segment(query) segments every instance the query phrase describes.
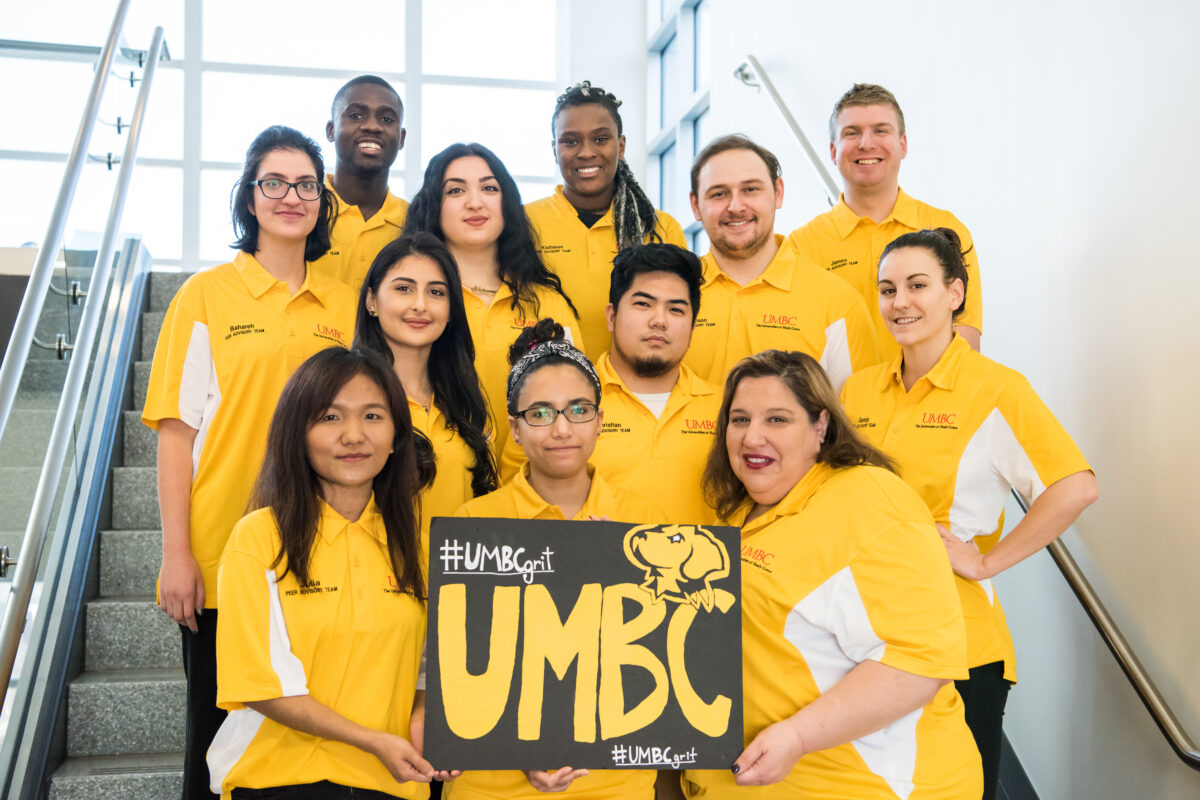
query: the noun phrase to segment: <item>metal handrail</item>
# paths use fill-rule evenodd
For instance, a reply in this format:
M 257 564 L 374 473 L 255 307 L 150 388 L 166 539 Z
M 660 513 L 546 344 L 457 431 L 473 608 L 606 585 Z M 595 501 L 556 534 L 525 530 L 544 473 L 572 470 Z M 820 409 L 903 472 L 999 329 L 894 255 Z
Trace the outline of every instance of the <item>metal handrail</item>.
M 112 269 L 116 241 L 142 129 L 149 93 L 163 45 L 163 29 L 159 26 L 154 32 L 136 103 L 105 229 L 98 251 L 90 289 L 92 296 L 85 306 L 43 466 L 23 540 L 10 595 L 0 627 L 0 699 L 6 695 L 30 600 L 37 568 L 63 469 L 103 308 L 101 303 Z M 115 18 L 110 45 L 119 31 L 129 0 L 123 0 Z M 21 309 L 24 313 L 30 297 L 28 291 Z M 43 285 L 38 291 L 39 296 L 46 291 Z
M 0 371 L 0 438 L 4 434 L 15 399 L 50 281 L 55 257 L 64 233 L 68 214 L 80 176 L 96 121 L 110 69 L 115 56 L 129 6 L 131 0 L 120 0 L 107 38 L 96 65 L 92 84 L 74 144 L 70 153 L 50 221 L 34 264 L 23 300 L 13 327 Z
M 1046 546 L 1049 554 L 1165 738 L 1178 757 L 1191 768 L 1200 770 L 1200 751 L 1160 692 L 1065 544 L 1060 538 Z M 836 204 L 839 194 L 836 183 L 754 55 L 747 55 L 745 60 L 733 73 L 743 83 L 754 88 L 765 88 L 789 126 L 800 141 L 814 169 L 822 179 L 826 195 L 832 205 Z M 1026 502 L 1015 489 L 1011 492 L 1024 513 L 1029 510 Z
M 825 194 L 830 206 L 835 206 L 840 198 L 841 190 L 808 138 L 794 117 L 766 72 L 755 56 L 747 54 L 745 61 L 735 69 L 734 76 L 747 86 L 766 89 L 785 122 L 800 142 L 813 168 L 821 182 Z

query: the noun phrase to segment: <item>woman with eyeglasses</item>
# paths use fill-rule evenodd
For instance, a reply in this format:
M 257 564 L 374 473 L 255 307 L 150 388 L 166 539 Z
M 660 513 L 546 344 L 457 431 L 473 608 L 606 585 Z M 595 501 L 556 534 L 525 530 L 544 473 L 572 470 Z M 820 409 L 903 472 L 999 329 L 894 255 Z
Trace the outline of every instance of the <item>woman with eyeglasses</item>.
M 507 350 L 523 329 L 545 316 L 563 321 L 568 340 L 582 349 L 577 311 L 554 273 L 547 269 L 538 254 L 516 183 L 502 162 L 488 148 L 476 143 L 451 145 L 429 160 L 421 189 L 412 200 L 405 223 L 405 235 L 426 230 L 444 241 L 459 268 L 463 296 L 475 349 L 475 365 L 496 427 L 492 450 L 498 458 L 507 437 L 504 398 Z
M 181 287 L 167 310 L 156 348 L 142 421 L 158 432 L 157 477 L 162 523 L 162 556 L 157 597 L 163 611 L 181 626 L 184 669 L 187 681 L 187 725 L 183 798 L 211 798 L 205 753 L 225 714 L 216 707 L 217 566 L 233 525 L 243 516 L 266 446 L 267 426 L 287 379 L 306 358 L 331 345 L 349 346 L 354 328 L 355 294 L 347 287 L 307 267 L 329 249 L 333 199 L 324 186 L 324 169 L 317 144 L 296 130 L 276 125 L 259 134 L 250 145 L 231 203 L 238 255 L 229 263 L 196 273 Z
M 489 495 L 468 501 L 456 516 L 574 520 L 609 519 L 635 523 L 665 523 L 664 513 L 648 500 L 608 486 L 588 463 L 600 431 L 603 415 L 599 407 L 601 387 L 597 371 L 583 353 L 565 340 L 563 328 L 551 319 L 544 319 L 522 332 L 510 349 L 506 399 L 511 436 L 524 450 L 528 462 L 512 481 Z M 537 798 L 540 792 L 565 792 L 574 797 L 594 799 L 619 797 L 647 800 L 654 797 L 654 771 L 607 770 L 593 771 L 549 764 L 547 771 L 469 771 L 446 786 L 450 800 L 489 800 L 493 798 Z

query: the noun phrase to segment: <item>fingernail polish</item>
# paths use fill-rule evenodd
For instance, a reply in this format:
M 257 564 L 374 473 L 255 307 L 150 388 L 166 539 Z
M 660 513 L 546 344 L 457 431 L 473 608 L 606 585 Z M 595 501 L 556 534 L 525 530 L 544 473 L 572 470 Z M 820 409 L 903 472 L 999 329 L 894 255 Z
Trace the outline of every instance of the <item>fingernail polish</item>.
M 740 772 L 740 765 L 735 762 L 730 768 L 732 773 L 736 775 Z

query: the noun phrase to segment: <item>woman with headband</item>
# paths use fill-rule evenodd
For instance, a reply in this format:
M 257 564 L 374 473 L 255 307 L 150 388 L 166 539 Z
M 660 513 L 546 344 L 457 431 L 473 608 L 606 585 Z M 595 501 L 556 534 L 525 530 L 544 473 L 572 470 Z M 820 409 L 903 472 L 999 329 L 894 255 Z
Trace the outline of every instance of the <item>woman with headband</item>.
M 466 502 L 456 516 L 574 520 L 609 519 L 635 523 L 666 522 L 663 513 L 647 499 L 609 487 L 588 463 L 598 437 L 603 416 L 599 408 L 601 385 L 595 369 L 585 355 L 565 340 L 562 326 L 547 318 L 521 333 L 509 352 L 512 366 L 507 383 L 508 421 L 513 438 L 524 449 L 528 462 L 512 481 L 491 494 Z M 616 797 L 649 800 L 654 797 L 655 772 L 648 770 L 607 770 L 592 772 L 567 766 L 547 771 L 468 771 L 447 786 L 449 800 L 489 800 L 496 797 L 534 799 L 542 792 L 564 792 L 574 797 L 599 799 Z

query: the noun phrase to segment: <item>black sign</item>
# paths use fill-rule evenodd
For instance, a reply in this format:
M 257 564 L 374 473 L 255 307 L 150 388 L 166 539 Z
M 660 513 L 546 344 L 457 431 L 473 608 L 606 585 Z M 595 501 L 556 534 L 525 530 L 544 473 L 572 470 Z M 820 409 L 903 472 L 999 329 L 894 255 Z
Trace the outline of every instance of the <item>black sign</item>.
M 589 522 L 438 517 L 431 525 L 425 755 L 442 769 L 554 769 L 568 764 L 576 768 L 727 768 L 743 750 L 739 533 L 736 528 Z

